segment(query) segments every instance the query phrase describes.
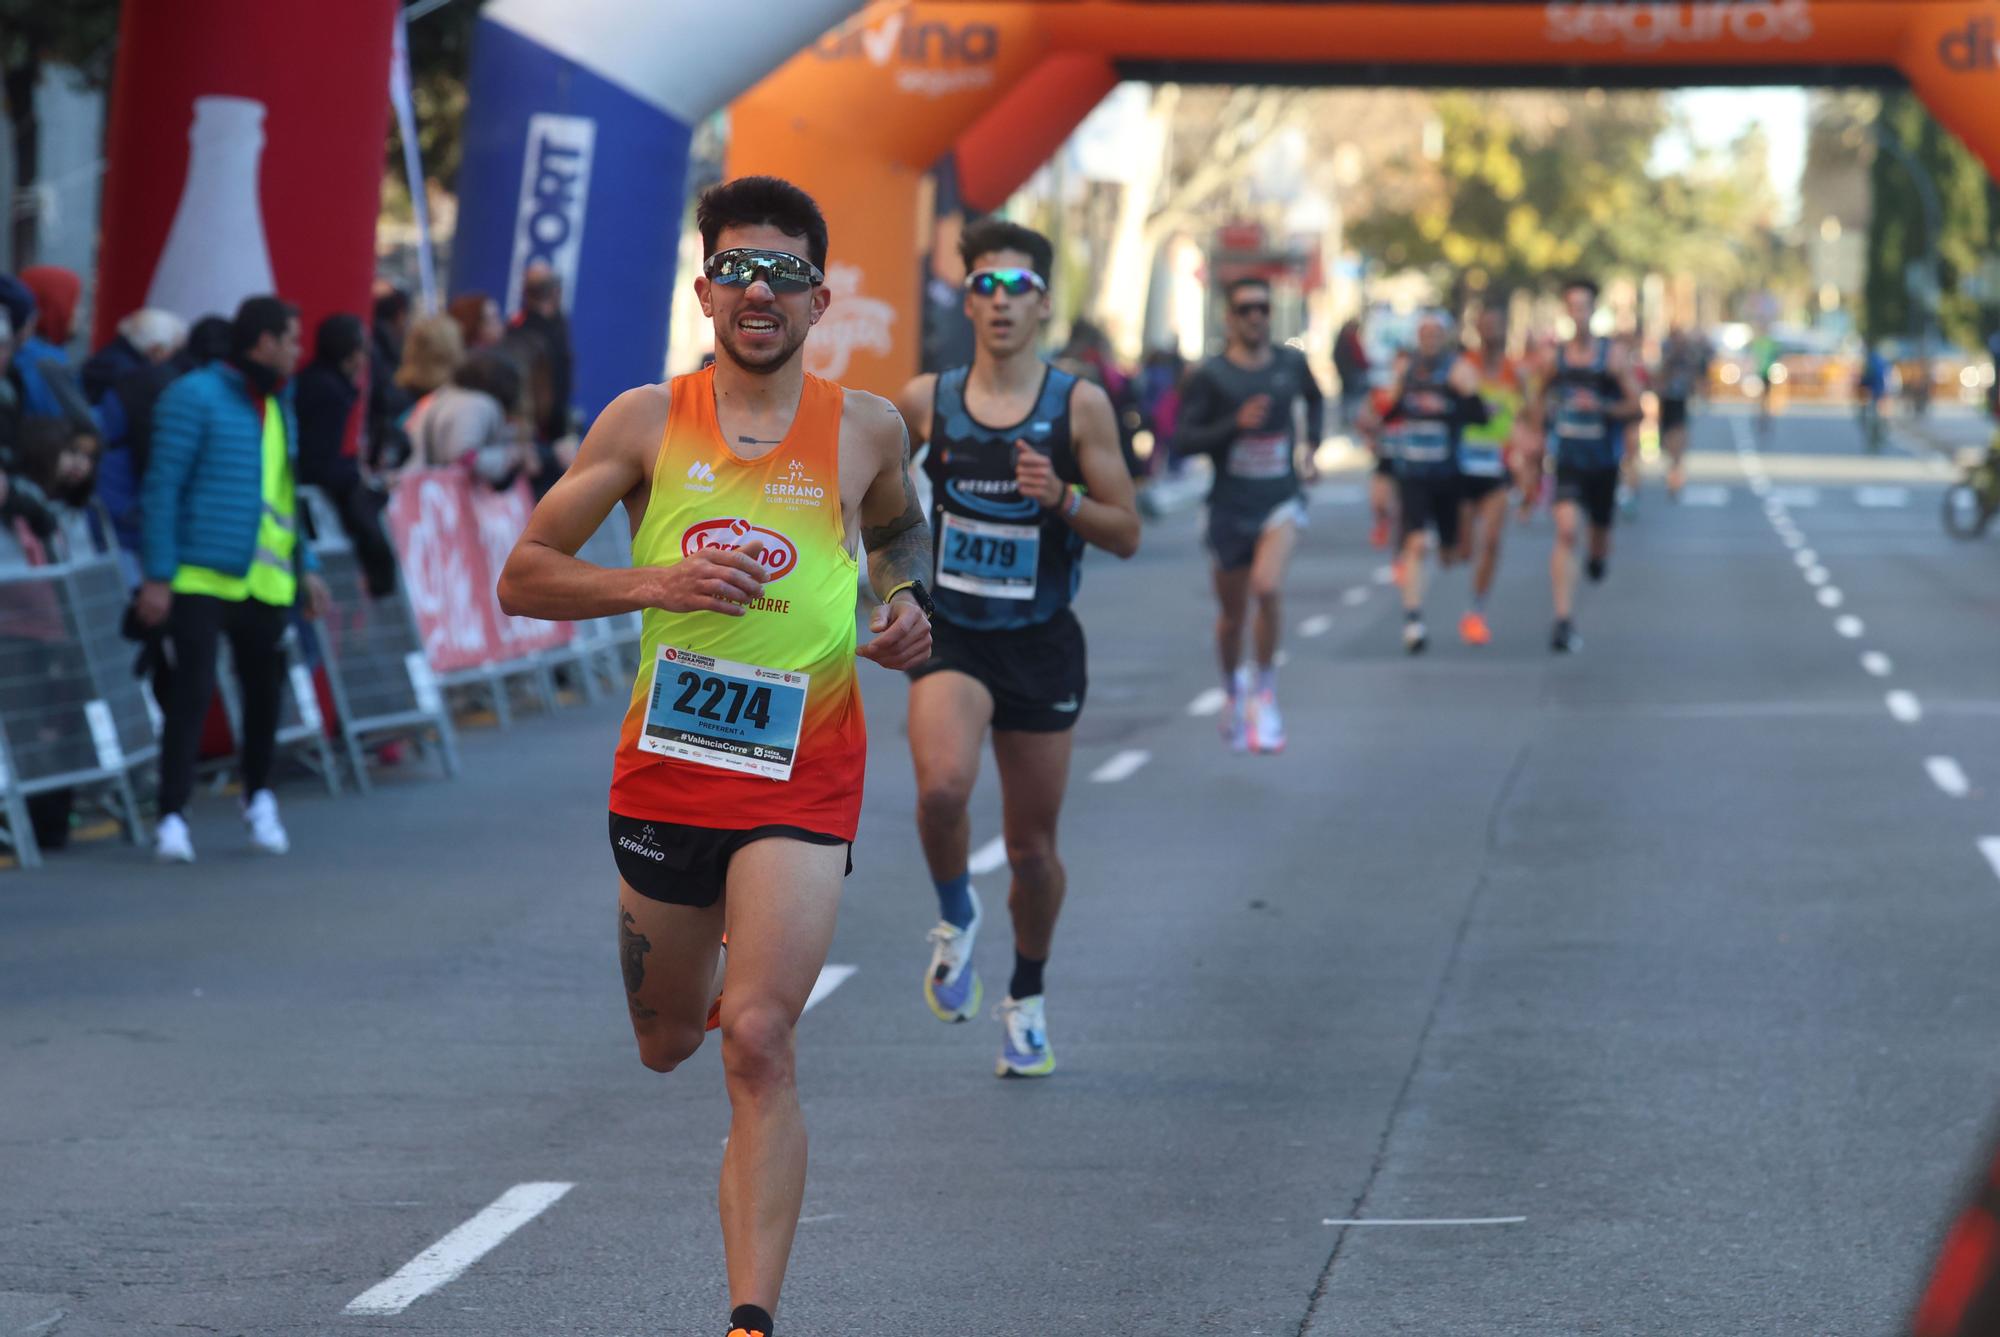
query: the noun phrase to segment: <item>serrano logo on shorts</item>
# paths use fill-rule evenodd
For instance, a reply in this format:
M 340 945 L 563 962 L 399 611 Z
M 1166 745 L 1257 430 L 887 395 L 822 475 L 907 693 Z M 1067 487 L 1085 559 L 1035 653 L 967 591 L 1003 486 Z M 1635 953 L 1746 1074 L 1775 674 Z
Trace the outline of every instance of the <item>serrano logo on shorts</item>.
M 754 538 L 762 541 L 765 548 L 760 558 L 767 570 L 766 582 L 774 582 L 791 573 L 798 563 L 798 550 L 790 538 L 775 530 L 738 518 L 716 518 L 693 525 L 685 531 L 682 540 L 683 558 L 706 549 L 733 549 Z

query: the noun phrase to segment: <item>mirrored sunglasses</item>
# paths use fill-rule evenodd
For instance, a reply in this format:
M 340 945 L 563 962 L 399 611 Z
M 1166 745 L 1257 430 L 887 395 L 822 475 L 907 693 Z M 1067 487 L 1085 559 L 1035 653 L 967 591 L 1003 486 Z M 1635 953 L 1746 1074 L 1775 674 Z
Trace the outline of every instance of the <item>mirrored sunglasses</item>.
M 1032 291 L 1045 293 L 1048 287 L 1042 277 L 1031 270 L 1015 268 L 978 270 L 967 277 L 967 290 L 977 295 L 990 297 L 997 291 L 1003 291 L 1012 296 L 1022 296 Z
M 818 268 L 803 258 L 786 252 L 746 248 L 739 248 L 718 252 L 704 263 L 704 274 L 715 284 L 732 287 L 746 287 L 761 278 L 778 294 L 796 294 L 804 292 L 825 282 L 825 276 Z

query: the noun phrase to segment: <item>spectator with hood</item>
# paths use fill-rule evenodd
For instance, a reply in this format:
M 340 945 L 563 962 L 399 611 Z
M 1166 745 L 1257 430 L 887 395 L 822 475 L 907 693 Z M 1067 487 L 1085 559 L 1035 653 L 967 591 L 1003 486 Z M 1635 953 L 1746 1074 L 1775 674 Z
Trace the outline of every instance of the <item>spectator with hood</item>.
M 71 365 L 66 347 L 74 335 L 74 318 L 81 291 L 81 280 L 73 271 L 55 266 L 31 266 L 21 271 L 20 279 L 34 297 L 35 311 L 33 331 L 18 344 L 15 360 L 24 392 L 23 408 L 26 413 L 66 417 L 95 429 L 98 425 Z
M 299 483 L 319 488 L 333 507 L 363 569 L 370 593 L 380 598 L 396 589 L 396 561 L 379 519 L 387 497 L 364 477 L 357 453 L 349 449 L 348 430 L 362 396 L 370 366 L 371 352 L 369 335 L 358 315 L 339 313 L 323 318 L 316 331 L 313 360 L 296 377 L 296 397 L 299 437 Z

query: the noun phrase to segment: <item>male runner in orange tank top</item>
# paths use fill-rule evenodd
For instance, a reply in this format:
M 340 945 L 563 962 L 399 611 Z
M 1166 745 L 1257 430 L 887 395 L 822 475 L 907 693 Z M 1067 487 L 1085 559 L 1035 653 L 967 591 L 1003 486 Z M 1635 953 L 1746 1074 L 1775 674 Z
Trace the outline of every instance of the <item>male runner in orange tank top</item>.
M 731 943 L 727 990 L 719 1006 L 723 1066 L 733 1113 L 719 1200 L 735 1337 L 769 1337 L 802 1200 L 807 1145 L 794 1077 L 794 1028 L 826 958 L 859 813 L 865 741 L 854 656 L 900 672 L 928 660 L 930 538 L 909 467 L 908 433 L 889 401 L 806 374 L 800 353 L 825 308 L 826 222 L 807 194 L 775 178 L 744 178 L 710 189 L 697 206 L 706 262 L 694 287 L 715 328 L 714 368 L 622 394 L 595 423 L 575 463 L 539 505 L 499 581 L 501 604 L 512 614 L 565 620 L 643 611 L 642 662 L 618 750 L 610 801 L 612 849 L 620 871 L 619 944 L 631 1020 L 645 1066 L 668 1073 L 702 1044 L 724 936 Z M 633 569 L 603 569 L 573 555 L 620 501 L 634 528 Z M 855 647 L 856 534 L 878 596 L 870 643 Z

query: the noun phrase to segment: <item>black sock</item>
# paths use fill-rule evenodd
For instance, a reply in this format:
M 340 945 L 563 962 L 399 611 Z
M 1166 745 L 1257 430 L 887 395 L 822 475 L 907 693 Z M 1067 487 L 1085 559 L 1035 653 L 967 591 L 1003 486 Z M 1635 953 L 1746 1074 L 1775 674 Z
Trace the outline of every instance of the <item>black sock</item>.
M 1606 573 L 1606 559 L 1600 558 L 1589 558 L 1587 565 L 1587 574 L 1592 582 L 1602 581 Z
M 772 1318 L 765 1310 L 754 1305 L 745 1304 L 734 1307 L 730 1319 L 731 1331 L 740 1330 L 769 1337 L 772 1330 Z
M 1042 994 L 1044 990 L 1043 975 L 1046 960 L 1031 960 L 1016 951 L 1014 968 L 1009 987 L 1009 996 L 1017 1001 Z

